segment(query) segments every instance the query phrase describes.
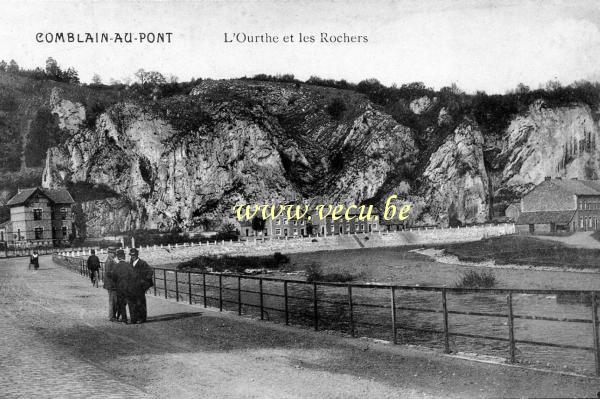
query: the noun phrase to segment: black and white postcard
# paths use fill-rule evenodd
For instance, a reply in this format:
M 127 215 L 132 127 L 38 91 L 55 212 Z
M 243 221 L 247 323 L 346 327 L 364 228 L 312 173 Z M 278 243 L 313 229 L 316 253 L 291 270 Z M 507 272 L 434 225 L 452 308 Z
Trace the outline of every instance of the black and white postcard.
M 0 398 L 427 398 L 600 397 L 600 338 L 598 315 L 600 284 L 600 5 L 597 1 L 487 0 L 289 0 L 105 0 L 0 0 Z

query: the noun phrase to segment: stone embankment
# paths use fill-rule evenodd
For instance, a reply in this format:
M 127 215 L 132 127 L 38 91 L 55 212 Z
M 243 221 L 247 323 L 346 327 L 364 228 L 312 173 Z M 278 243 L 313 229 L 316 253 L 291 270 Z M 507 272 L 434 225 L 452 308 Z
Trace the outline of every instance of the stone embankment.
M 376 232 L 364 234 L 350 234 L 326 236 L 279 239 L 271 237 L 266 238 L 258 237 L 243 241 L 217 241 L 202 243 L 193 243 L 146 246 L 140 248 L 144 258 L 155 265 L 181 262 L 202 255 L 220 256 L 225 255 L 235 256 L 242 255 L 269 255 L 276 252 L 289 253 L 335 250 L 382 247 L 421 245 L 476 241 L 484 238 L 512 234 L 516 233 L 514 224 L 500 224 L 498 225 L 486 225 L 458 228 L 425 228 L 391 232 Z M 85 256 L 89 255 L 89 250 L 62 252 L 61 255 L 70 256 Z

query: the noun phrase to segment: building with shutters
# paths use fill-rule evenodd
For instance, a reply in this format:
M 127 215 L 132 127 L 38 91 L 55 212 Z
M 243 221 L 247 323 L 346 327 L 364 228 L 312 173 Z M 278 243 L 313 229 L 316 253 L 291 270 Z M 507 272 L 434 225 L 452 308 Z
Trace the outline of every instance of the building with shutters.
M 36 188 L 22 189 L 5 204 L 10 208 L 10 220 L 0 225 L 0 241 L 13 245 L 41 245 L 45 246 L 65 244 L 74 236 L 74 221 L 72 211 L 73 199 L 68 191 L 64 189 L 48 189 L 37 187 Z

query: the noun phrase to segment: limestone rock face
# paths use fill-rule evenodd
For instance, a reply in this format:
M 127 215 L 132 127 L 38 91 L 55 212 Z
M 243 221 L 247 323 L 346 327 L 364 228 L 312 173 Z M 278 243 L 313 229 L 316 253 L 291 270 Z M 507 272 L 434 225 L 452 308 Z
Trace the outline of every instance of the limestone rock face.
M 244 203 L 267 203 L 293 200 L 369 202 L 380 205 L 393 193 L 414 205 L 411 223 L 448 225 L 487 222 L 491 216 L 502 216 L 504 209 L 546 176 L 570 178 L 595 179 L 600 177 L 597 112 L 586 105 L 550 107 L 542 101 L 535 101 L 527 111 L 513 117 L 505 131 L 485 132 L 469 117 L 460 117 L 443 107 L 437 111 L 437 98 L 423 97 L 413 101 L 409 108 L 426 124 L 421 137 L 356 92 L 307 85 L 238 80 L 214 81 L 205 79 L 188 94 L 154 100 L 150 103 L 116 103 L 98 116 L 93 129 L 85 127 L 86 113 L 82 104 L 62 99 L 60 91 L 54 90 L 49 100 L 61 126 L 70 136 L 64 143 L 48 150 L 43 176 L 43 187 L 67 186 L 79 192 L 81 212 L 89 234 L 98 235 L 140 228 L 173 229 L 212 229 L 229 216 L 234 205 Z
M 411 101 L 409 106 L 411 111 L 414 113 L 418 115 L 427 111 L 432 106 L 433 102 L 428 96 L 424 96 Z
M 424 180 L 423 195 L 429 205 L 429 211 L 423 216 L 443 224 L 484 222 L 487 218 L 489 210 L 488 191 L 488 178 L 484 162 L 483 148 L 484 140 L 481 132 L 478 127 L 473 121 L 466 118 L 432 155 L 423 176 Z
M 594 179 L 600 178 L 599 128 L 592 111 L 587 105 L 575 105 L 571 107 L 550 108 L 543 101 L 539 100 L 530 106 L 528 112 L 515 118 L 506 131 L 503 151 L 499 156 L 500 161 L 505 162 L 500 183 L 516 192 L 521 193 L 544 180 L 546 176 L 567 178 Z
M 65 99 L 61 99 L 61 90 L 53 87 L 50 98 L 50 104 L 52 113 L 57 115 L 60 128 L 69 132 L 70 133 L 74 133 L 78 131 L 82 122 L 85 120 L 86 116 L 85 107 L 81 104 L 70 101 Z
M 208 120 L 191 131 L 183 132 L 174 128 L 171 122 L 133 104 L 117 104 L 99 117 L 94 130 L 79 129 L 62 145 L 48 151 L 43 180 L 44 187 L 85 184 L 108 189 L 115 195 L 109 199 L 87 201 L 82 207 L 90 233 L 99 234 L 135 228 L 200 228 L 209 220 L 220 220 L 228 216 L 236 203 L 261 203 L 306 198 L 351 198 L 358 201 L 384 195 L 387 185 L 401 182 L 404 171 L 414 167 L 416 152 L 410 129 L 400 125 L 388 115 L 376 110 L 361 96 L 353 104 L 347 99 L 350 108 L 342 119 L 336 119 L 327 112 L 328 100 L 317 97 L 309 90 L 273 85 L 243 83 L 232 81 L 204 81 L 182 102 L 200 105 Z

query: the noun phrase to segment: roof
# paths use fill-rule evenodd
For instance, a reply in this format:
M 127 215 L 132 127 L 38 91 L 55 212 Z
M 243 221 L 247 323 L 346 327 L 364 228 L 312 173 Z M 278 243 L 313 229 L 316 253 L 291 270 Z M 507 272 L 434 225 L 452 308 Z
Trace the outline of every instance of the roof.
M 576 195 L 600 195 L 600 180 L 595 180 L 561 179 L 551 179 L 546 181 L 561 189 L 562 189 Z
M 545 211 L 523 212 L 518 217 L 516 224 L 522 225 L 525 224 L 547 224 L 551 223 L 562 224 L 568 224 L 573 218 L 575 211 L 570 210 L 568 211 Z
M 1 223 L 0 224 L 0 229 L 6 228 L 11 222 L 12 221 L 9 220 L 5 221 Z
M 8 201 L 6 205 L 13 206 L 22 204 L 28 200 L 34 193 L 39 192 L 49 198 L 53 203 L 58 204 L 71 204 L 75 202 L 69 192 L 65 189 L 49 189 L 36 187 L 32 188 L 24 189 L 20 191 Z

